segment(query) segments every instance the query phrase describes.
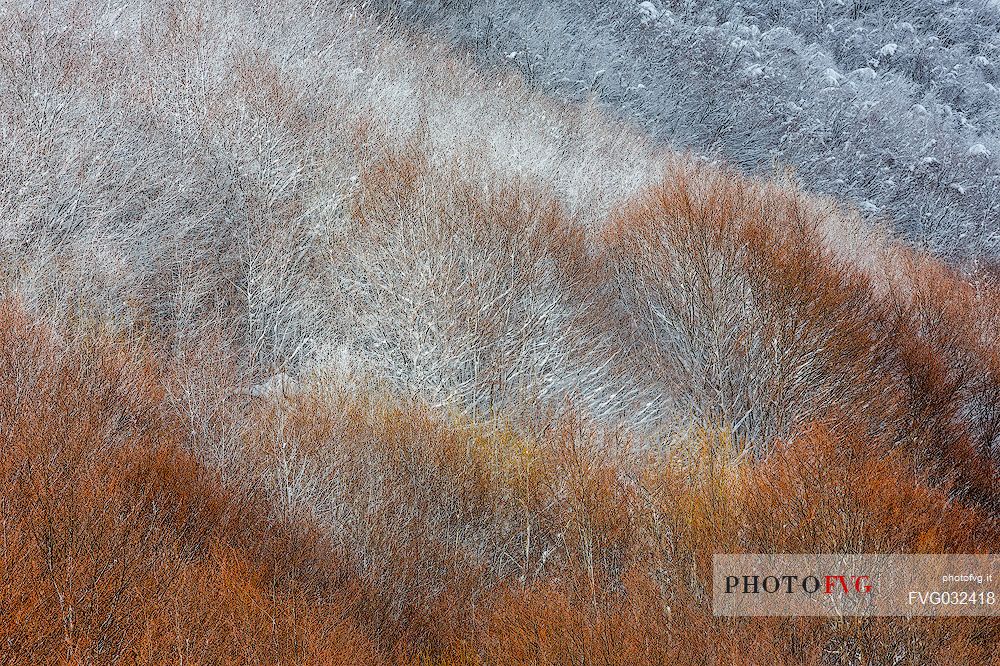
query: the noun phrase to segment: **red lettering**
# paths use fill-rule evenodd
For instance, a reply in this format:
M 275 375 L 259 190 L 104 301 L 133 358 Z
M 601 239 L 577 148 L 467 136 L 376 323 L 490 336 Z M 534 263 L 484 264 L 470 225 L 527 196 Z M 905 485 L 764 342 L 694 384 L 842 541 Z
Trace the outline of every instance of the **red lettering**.
M 827 575 L 825 578 L 825 593 L 830 594 L 832 593 L 836 583 L 838 582 L 845 593 L 849 593 L 849 588 L 844 576 L 835 576 Z

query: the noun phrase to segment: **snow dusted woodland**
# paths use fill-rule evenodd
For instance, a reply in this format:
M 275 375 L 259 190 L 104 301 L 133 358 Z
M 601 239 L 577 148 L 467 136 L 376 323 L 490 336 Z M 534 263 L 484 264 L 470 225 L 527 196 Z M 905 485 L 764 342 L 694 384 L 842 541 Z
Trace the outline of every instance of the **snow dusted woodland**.
M 0 480 L 0 664 L 868 664 L 995 663 L 1000 624 L 989 618 L 912 621 L 901 618 L 718 618 L 711 611 L 713 553 L 980 553 L 1000 548 L 1000 10 L 986 1 L 444 1 L 144 0 L 53 0 L 0 5 Z
M 747 173 L 768 177 L 777 169 L 790 168 L 805 188 L 852 203 L 868 217 L 890 224 L 900 236 L 939 255 L 967 259 L 998 256 L 1000 240 L 995 222 L 1000 214 L 997 130 L 1000 122 L 1000 7 L 989 0 L 871 2 L 863 0 L 809 1 L 652 2 L 571 0 L 451 2 L 407 0 L 373 4 L 422 26 L 471 53 L 486 69 L 518 69 L 528 82 L 562 99 L 594 100 L 678 150 L 689 150 L 736 166 Z

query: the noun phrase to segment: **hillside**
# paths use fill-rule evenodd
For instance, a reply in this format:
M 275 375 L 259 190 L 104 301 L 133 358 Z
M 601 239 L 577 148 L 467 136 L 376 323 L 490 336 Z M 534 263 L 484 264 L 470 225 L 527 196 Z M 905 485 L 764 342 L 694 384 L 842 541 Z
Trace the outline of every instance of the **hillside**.
M 611 112 L 643 128 L 663 142 L 733 164 L 748 174 L 769 176 L 776 167 L 791 167 L 808 189 L 852 202 L 865 216 L 887 222 L 909 243 L 952 261 L 995 263 L 1000 242 L 995 223 L 1000 212 L 997 129 L 1000 125 L 1000 7 L 988 0 L 792 1 L 614 0 L 598 3 L 581 0 L 442 2 L 435 0 L 370 1 L 370 6 L 387 15 L 403 17 L 467 52 L 487 71 L 515 69 L 535 87 L 564 99 L 594 99 Z
M 793 151 L 767 157 L 661 133 L 662 119 L 686 114 L 661 106 L 655 119 L 612 97 L 574 92 L 490 59 L 503 40 L 470 52 L 462 35 L 490 2 L 463 13 L 403 4 L 143 0 L 116 8 L 85 1 L 0 7 L 0 131 L 4 139 L 0 185 L 0 437 L 2 663 L 390 664 L 990 663 L 1000 628 L 992 619 L 724 619 L 711 614 L 711 565 L 713 553 L 970 553 L 996 550 L 1000 438 L 1000 282 L 993 267 L 993 157 L 971 146 L 992 146 L 990 101 L 952 100 L 967 122 L 940 135 L 941 167 L 975 184 L 959 200 L 956 189 L 909 180 L 872 215 L 860 180 L 835 186 L 813 162 L 822 149 L 771 122 L 717 133 Z M 657 37 L 682 14 L 656 11 L 619 37 L 633 49 L 654 49 L 678 78 L 698 75 Z M 829 50 L 840 42 L 796 15 L 785 24 Z M 825 143 L 834 168 L 874 174 L 842 156 L 849 143 Z M 917 144 L 876 122 L 870 140 L 892 153 L 896 141 Z M 553 13 L 518 19 L 549 22 L 552 53 L 569 34 Z M 913 22 L 920 39 L 972 21 Z M 572 19 L 614 32 L 600 17 L 610 6 Z M 989 22 L 962 38 L 987 48 Z M 773 36 L 775 17 L 759 8 L 751 16 Z M 684 21 L 705 20 L 712 7 L 690 7 Z M 677 98 L 694 105 L 710 99 L 686 88 Z M 930 126 L 891 112 L 909 132 Z M 837 26 L 876 20 L 860 9 Z M 923 230 L 919 206 L 942 215 Z M 882 92 L 909 109 L 916 99 Z

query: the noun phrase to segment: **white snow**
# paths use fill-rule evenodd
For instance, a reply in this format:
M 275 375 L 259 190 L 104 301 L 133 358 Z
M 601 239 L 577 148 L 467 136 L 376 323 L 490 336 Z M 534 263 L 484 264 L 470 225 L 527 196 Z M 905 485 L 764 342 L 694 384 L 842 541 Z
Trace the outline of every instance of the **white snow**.
M 869 81 L 873 81 L 877 79 L 877 73 L 872 68 L 864 67 L 852 71 L 851 76 L 860 80 Z
M 824 82 L 829 86 L 838 86 L 846 80 L 845 76 L 833 68 L 827 68 L 822 72 L 821 76 Z
M 768 46 L 775 47 L 794 48 L 795 44 L 795 36 L 788 28 L 782 27 L 774 27 L 762 34 L 762 42 Z
M 887 57 L 891 57 L 895 55 L 898 49 L 898 44 L 894 43 L 888 43 L 881 48 L 878 52 L 880 56 Z
M 972 156 L 978 156 L 989 157 L 991 156 L 991 152 L 984 144 L 980 143 L 976 143 L 971 146 L 968 150 L 968 154 Z
M 660 10 L 651 2 L 645 1 L 640 3 L 638 7 L 643 23 L 648 23 L 656 21 L 660 17 L 661 13 Z

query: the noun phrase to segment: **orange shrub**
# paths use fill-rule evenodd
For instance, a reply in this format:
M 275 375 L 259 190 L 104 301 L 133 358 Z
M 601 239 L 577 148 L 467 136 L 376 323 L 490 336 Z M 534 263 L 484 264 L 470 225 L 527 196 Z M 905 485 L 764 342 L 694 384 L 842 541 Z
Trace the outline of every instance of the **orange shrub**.
M 55 332 L 29 319 L 15 304 L 5 301 L 0 312 L 0 364 L 7 379 L 0 391 L 0 430 L 5 444 L 0 455 L 0 540 L 0 568 L 5 573 L 0 602 L 5 611 L 0 626 L 3 663 L 202 663 L 376 663 L 379 659 L 370 641 L 349 617 L 361 597 L 322 537 L 306 524 L 275 523 L 261 498 L 231 492 L 184 450 L 184 439 L 161 402 L 155 367 L 134 350 L 98 343 L 62 348 Z

